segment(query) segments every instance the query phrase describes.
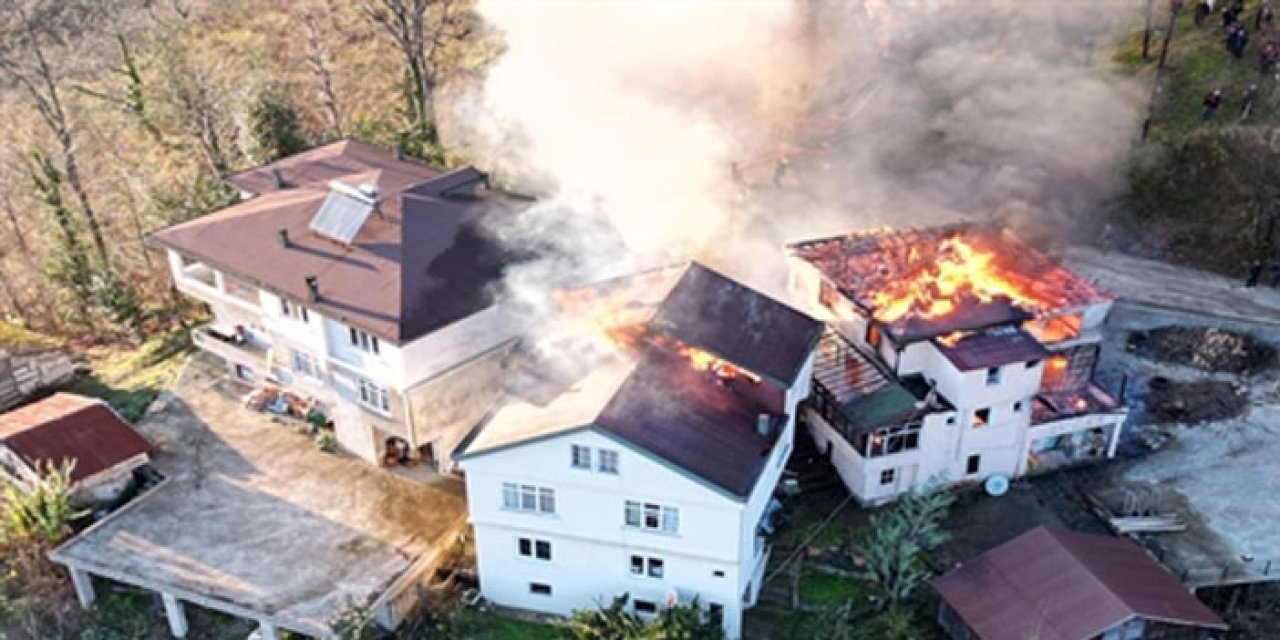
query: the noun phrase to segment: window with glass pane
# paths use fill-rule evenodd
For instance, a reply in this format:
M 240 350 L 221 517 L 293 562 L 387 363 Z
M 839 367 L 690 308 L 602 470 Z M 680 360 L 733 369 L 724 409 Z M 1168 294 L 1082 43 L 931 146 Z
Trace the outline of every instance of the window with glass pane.
M 544 513 L 555 513 L 555 503 L 554 490 L 547 488 L 539 488 L 539 501 L 538 510 Z
M 628 526 L 637 527 L 641 526 L 641 505 L 637 502 L 627 501 L 625 505 L 625 524 Z
M 549 541 L 538 540 L 535 544 L 535 557 L 542 560 L 551 560 L 551 545 Z
M 618 474 L 618 451 L 600 449 L 599 452 L 598 470 L 603 473 Z
M 528 538 L 518 538 L 518 551 L 521 556 L 530 556 L 532 553 L 532 540 Z
M 648 575 L 654 578 L 662 578 L 664 571 L 664 561 L 657 558 L 649 558 Z
M 576 468 L 591 469 L 591 448 L 578 445 L 572 445 L 572 466 Z
M 644 559 L 642 556 L 634 555 L 630 557 L 630 570 L 632 574 L 638 575 L 642 575 L 644 571 Z
M 519 509 L 519 490 L 516 484 L 512 483 L 503 483 L 503 507 L 509 509 Z
M 644 504 L 644 522 L 643 527 L 651 529 L 655 529 L 659 528 L 661 509 L 660 505 L 649 503 Z
M 662 530 L 666 532 L 675 533 L 678 529 L 678 511 L 676 508 L 668 507 L 664 507 L 662 511 Z

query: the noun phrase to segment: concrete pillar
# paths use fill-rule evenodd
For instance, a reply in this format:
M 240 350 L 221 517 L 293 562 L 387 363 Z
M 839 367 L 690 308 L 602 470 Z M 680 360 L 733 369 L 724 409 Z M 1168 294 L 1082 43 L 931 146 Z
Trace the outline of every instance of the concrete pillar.
M 91 608 L 96 599 L 96 595 L 93 584 L 91 575 L 83 570 L 75 568 L 70 568 L 70 572 L 74 588 L 78 599 L 82 607 L 87 608 Z
M 171 634 L 176 638 L 186 638 L 188 631 L 188 624 L 182 602 L 174 596 L 167 593 L 162 593 L 162 599 Z
M 259 621 L 258 636 L 259 636 L 258 640 L 278 640 L 279 636 L 278 627 L 269 621 L 265 620 Z
M 1112 425 L 1110 429 L 1110 444 L 1109 442 L 1107 457 L 1110 458 L 1114 458 L 1118 445 L 1120 435 L 1123 427 L 1122 423 L 1119 422 Z

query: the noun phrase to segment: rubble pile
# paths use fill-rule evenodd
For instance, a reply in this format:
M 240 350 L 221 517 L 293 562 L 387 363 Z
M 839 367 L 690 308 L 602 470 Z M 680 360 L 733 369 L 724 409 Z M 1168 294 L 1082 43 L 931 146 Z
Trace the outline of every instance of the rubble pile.
M 1207 371 L 1246 374 L 1269 368 L 1276 363 L 1276 349 L 1269 344 L 1259 341 L 1248 335 L 1217 328 L 1167 326 L 1147 331 L 1132 332 L 1129 336 L 1128 349 L 1136 354 L 1156 361 L 1193 367 Z
M 1249 403 L 1247 386 L 1238 381 L 1216 381 L 1210 380 L 1180 381 L 1158 376 L 1149 380 L 1146 401 L 1149 417 L 1156 423 L 1173 423 L 1192 424 L 1224 420 L 1240 416 L 1244 413 Z

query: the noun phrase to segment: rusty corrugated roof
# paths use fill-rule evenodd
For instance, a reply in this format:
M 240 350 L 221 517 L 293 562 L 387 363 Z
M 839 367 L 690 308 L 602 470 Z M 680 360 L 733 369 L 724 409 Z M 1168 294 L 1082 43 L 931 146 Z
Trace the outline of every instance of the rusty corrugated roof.
M 1134 617 L 1178 625 L 1224 630 L 1228 626 L 1135 543 L 1123 539 L 1041 527 L 1034 529 L 983 554 L 975 560 L 936 579 L 933 586 L 952 609 L 982 640 L 1087 640 Z
M 80 481 L 151 450 L 151 444 L 102 401 L 68 393 L 58 393 L 47 398 L 0 415 L 0 442 L 33 469 L 40 469 L 47 463 L 58 464 L 66 458 L 77 461 L 72 473 L 72 481 Z

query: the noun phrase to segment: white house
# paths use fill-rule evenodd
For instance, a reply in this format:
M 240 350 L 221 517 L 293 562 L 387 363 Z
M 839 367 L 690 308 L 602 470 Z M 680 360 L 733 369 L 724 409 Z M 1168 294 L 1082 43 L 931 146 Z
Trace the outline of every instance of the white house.
M 734 637 L 740 636 L 742 611 L 755 604 L 769 552 L 766 536 L 772 497 L 791 450 L 798 403 L 808 395 L 819 322 L 695 263 L 687 269 L 641 329 L 635 350 L 596 360 L 577 350 L 567 364 L 545 367 L 470 438 L 459 458 L 465 471 L 470 517 L 475 531 L 481 590 L 487 598 L 502 605 L 562 615 L 610 603 L 614 596 L 629 593 L 633 610 L 644 617 L 671 603 L 696 601 Z
M 1101 341 L 1101 328 L 1112 300 L 1065 268 L 1000 230 L 971 224 L 922 230 L 865 232 L 789 245 L 793 301 L 802 309 L 828 321 L 830 328 L 819 346 L 813 397 L 804 415 L 817 446 L 828 455 L 847 486 L 865 504 L 881 503 L 929 480 L 985 482 L 993 476 L 1013 477 L 1086 460 L 1113 456 L 1127 412 L 1118 401 L 1092 381 Z
M 229 374 L 249 386 L 270 385 L 314 401 L 334 425 L 340 446 L 371 461 L 410 456 L 447 470 L 452 464 L 449 453 L 500 396 L 502 364 L 514 337 L 495 292 L 508 256 L 483 229 L 507 209 L 504 195 L 486 189 L 487 176 L 470 167 L 446 173 L 356 140 L 346 140 L 298 154 L 226 179 L 245 199 L 226 208 L 158 232 L 152 239 L 167 250 L 176 288 L 210 306 L 214 321 L 192 333 L 195 345 L 226 360 Z
M 68 393 L 58 393 L 0 415 L 0 466 L 20 478 L 33 480 L 66 461 L 74 462 L 70 475 L 73 502 L 85 506 L 116 500 L 130 485 L 134 471 L 148 462 L 151 444 L 103 401 Z

